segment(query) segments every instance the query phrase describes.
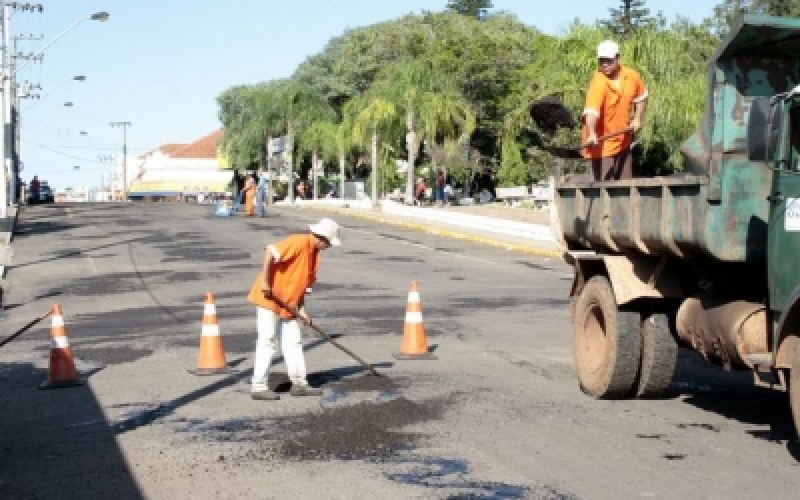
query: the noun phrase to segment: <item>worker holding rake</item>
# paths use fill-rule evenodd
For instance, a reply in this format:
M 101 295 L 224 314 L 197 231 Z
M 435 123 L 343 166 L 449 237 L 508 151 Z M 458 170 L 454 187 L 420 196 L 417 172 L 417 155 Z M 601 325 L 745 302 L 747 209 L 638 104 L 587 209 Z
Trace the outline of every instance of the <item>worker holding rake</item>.
M 304 306 L 304 297 L 307 290 L 315 281 L 321 251 L 342 244 L 339 235 L 339 225 L 331 219 L 324 218 L 315 224 L 309 225 L 310 233 L 292 235 L 279 242 L 266 246 L 263 267 L 250 290 L 247 299 L 257 307 L 257 341 L 252 382 L 251 397 L 256 400 L 278 400 L 280 395 L 269 389 L 267 382 L 269 369 L 277 350 L 277 342 L 281 343 L 284 360 L 291 384 L 290 395 L 295 396 L 322 395 L 322 389 L 312 387 L 308 384 L 299 320 L 310 326 L 312 322 Z

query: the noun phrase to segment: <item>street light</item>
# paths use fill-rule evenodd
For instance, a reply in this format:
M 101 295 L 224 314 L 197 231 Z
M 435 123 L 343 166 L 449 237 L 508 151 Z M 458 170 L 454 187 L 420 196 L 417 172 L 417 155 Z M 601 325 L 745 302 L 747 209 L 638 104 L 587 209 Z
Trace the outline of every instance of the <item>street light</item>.
M 9 79 L 13 79 L 14 75 L 29 64 L 30 62 L 40 58 L 46 49 L 47 49 L 59 40 L 82 22 L 88 20 L 94 20 L 103 22 L 109 19 L 109 14 L 106 12 L 97 12 L 88 17 L 84 17 L 77 20 L 58 35 L 31 57 L 23 64 L 18 67 L 10 74 L 5 77 Z
M 27 111 L 60 88 L 70 81 L 85 82 L 87 77 L 83 75 L 75 75 L 77 76 L 70 77 L 62 81 L 47 92 L 44 95 L 38 96 L 37 100 L 33 102 L 28 106 L 21 110 L 23 111 Z
M 2 44 L 2 65 L 0 65 L 0 79 L 2 79 L 2 91 L 0 95 L 0 107 L 3 111 L 3 128 L 10 126 L 12 117 L 10 95 L 15 75 L 32 61 L 39 59 L 43 52 L 81 23 L 86 20 L 106 21 L 109 17 L 108 12 L 97 12 L 87 17 L 80 18 L 53 39 L 23 64 L 11 70 L 11 58 L 9 53 L 12 39 L 10 22 L 12 9 L 17 7 L 15 2 L 0 3 L 3 9 L 2 22 L 3 39 Z M 8 183 L 8 170 L 13 172 L 13 185 L 17 182 L 18 169 L 15 163 L 16 152 L 6 145 L 6 133 L 0 133 L 0 152 L 3 152 L 2 173 L 0 177 L 0 218 L 7 218 L 8 194 L 6 187 Z M 12 185 L 12 195 L 16 189 Z M 12 146 L 16 140 L 15 136 L 12 141 Z

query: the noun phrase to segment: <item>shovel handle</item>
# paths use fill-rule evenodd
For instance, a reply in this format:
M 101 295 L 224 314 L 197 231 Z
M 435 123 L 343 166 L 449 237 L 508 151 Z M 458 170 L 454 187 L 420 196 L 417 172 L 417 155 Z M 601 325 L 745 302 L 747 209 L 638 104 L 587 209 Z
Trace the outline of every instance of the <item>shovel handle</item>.
M 329 335 L 311 322 L 308 326 L 321 337 L 345 353 L 358 362 L 374 376 L 381 376 L 373 367 L 346 347 L 339 343 Z M 271 299 L 281 307 L 285 309 L 296 317 L 300 317 L 298 309 L 290 306 L 278 297 L 271 295 L 269 298 Z
M 4 339 L 0 343 L 0 347 L 4 346 L 16 338 L 24 333 L 32 327 L 52 314 L 52 308 L 51 310 L 31 321 L 13 334 Z
M 610 138 L 627 133 L 634 131 L 632 127 L 629 126 L 622 129 L 612 132 L 603 135 L 597 138 L 598 144 Z M 586 148 L 591 146 L 587 143 L 585 143 L 581 145 L 581 149 Z

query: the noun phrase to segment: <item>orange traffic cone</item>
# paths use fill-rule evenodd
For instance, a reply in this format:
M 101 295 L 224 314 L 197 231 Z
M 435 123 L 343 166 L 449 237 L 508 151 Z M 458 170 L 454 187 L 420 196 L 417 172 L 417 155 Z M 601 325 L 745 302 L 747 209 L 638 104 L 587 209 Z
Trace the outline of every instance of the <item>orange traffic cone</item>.
M 226 373 L 230 372 L 225 359 L 225 355 L 220 333 L 213 294 L 209 292 L 206 295 L 202 325 L 200 348 L 196 370 L 190 370 L 190 373 L 197 375 L 209 375 Z
M 72 353 L 66 333 L 66 330 L 60 305 L 56 304 L 53 307 L 51 329 L 51 344 L 48 377 L 39 387 L 41 389 L 60 388 L 84 385 L 85 381 L 79 378 L 74 362 Z
M 424 326 L 422 318 L 420 297 L 416 281 L 412 281 L 409 292 L 406 309 L 403 336 L 400 352 L 392 355 L 398 359 L 437 359 L 434 355 L 430 353 L 427 344 Z

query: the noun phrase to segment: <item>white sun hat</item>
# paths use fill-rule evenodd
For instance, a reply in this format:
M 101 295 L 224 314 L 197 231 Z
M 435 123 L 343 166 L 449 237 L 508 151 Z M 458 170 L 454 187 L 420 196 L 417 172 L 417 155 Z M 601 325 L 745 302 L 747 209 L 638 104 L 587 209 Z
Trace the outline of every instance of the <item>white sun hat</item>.
M 619 45 L 611 40 L 606 40 L 597 45 L 597 58 L 614 58 L 619 55 Z
M 340 227 L 338 223 L 331 219 L 327 218 L 324 218 L 315 224 L 310 224 L 309 227 L 312 233 L 328 240 L 332 246 L 337 246 L 341 245 L 339 234 Z

